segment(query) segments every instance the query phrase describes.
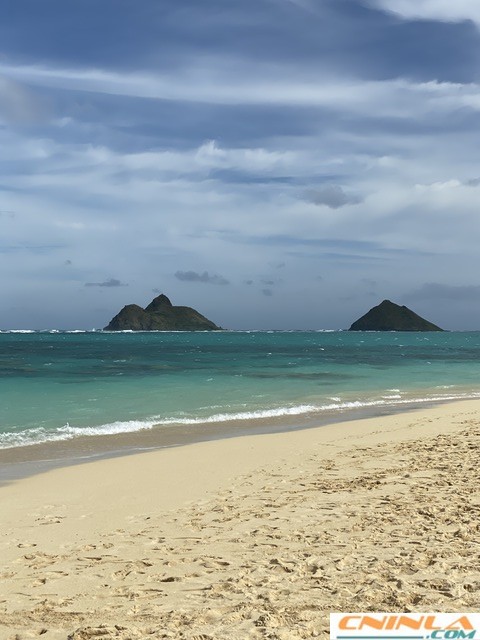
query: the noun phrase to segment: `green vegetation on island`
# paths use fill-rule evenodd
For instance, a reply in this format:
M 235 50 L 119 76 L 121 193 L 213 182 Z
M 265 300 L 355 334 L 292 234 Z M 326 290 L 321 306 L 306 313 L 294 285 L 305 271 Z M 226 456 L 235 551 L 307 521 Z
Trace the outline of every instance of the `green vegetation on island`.
M 192 308 L 183 306 L 173 306 L 167 296 L 162 294 L 157 297 L 144 309 L 138 305 L 132 304 L 125 306 L 110 322 L 103 330 L 110 331 L 123 331 L 127 330 L 140 331 L 204 331 L 219 330 L 219 327 Z
M 349 331 L 443 331 L 443 329 L 421 317 L 405 306 L 400 306 L 388 300 L 385 300 L 377 306 L 370 309 L 367 313 L 352 324 Z

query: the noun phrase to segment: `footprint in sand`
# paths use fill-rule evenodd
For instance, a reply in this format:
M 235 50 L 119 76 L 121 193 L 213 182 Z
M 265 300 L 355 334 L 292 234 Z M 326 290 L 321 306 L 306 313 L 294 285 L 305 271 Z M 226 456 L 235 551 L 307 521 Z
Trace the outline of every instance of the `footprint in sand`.
M 58 524 L 62 522 L 64 518 L 64 516 L 54 515 L 46 515 L 36 519 L 36 521 L 39 525 L 43 525 Z

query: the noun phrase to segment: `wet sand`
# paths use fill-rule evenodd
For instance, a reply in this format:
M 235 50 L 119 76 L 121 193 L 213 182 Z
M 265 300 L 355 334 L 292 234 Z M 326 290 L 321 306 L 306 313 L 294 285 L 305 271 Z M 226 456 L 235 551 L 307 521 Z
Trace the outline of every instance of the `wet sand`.
M 305 430 L 206 441 L 56 469 L 1 486 L 0 639 L 156 638 L 213 639 L 287 639 L 327 637 L 329 611 L 474 611 L 478 609 L 479 586 L 480 501 L 476 471 L 480 454 L 480 401 L 470 401 Z
M 150 429 L 102 436 L 98 435 L 46 442 L 25 446 L 12 447 L 0 450 L 0 486 L 9 482 L 57 468 L 86 463 L 91 461 L 134 454 L 149 451 L 220 439 L 259 434 L 266 434 L 312 428 L 371 417 L 415 410 L 419 405 L 413 402 L 407 404 L 357 408 L 340 411 L 327 411 L 321 415 L 285 416 L 260 420 L 238 420 L 190 425 L 172 425 L 167 427 L 159 425 Z M 424 407 L 435 405 L 434 401 L 421 404 Z

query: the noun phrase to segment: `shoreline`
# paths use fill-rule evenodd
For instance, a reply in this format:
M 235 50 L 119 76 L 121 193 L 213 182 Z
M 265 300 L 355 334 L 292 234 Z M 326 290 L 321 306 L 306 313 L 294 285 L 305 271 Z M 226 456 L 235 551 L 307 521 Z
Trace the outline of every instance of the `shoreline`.
M 477 550 L 480 507 L 475 473 L 480 447 L 480 400 L 473 400 L 310 429 L 209 441 L 60 468 L 0 487 L 1 501 L 0 640 L 41 636 L 48 640 L 83 640 L 96 637 L 139 640 L 146 637 L 223 638 L 234 640 L 270 638 L 287 639 L 328 637 L 328 612 L 356 610 L 465 611 L 478 609 L 478 570 L 472 559 Z
M 144 452 L 184 446 L 200 442 L 220 440 L 239 437 L 292 432 L 383 416 L 396 415 L 446 404 L 475 400 L 474 397 L 454 399 L 429 399 L 413 400 L 396 404 L 358 407 L 320 413 L 246 420 L 234 420 L 217 423 L 199 423 L 192 425 L 153 426 L 153 428 L 116 434 L 79 436 L 69 439 L 39 443 L 0 449 L 0 487 L 11 482 L 59 468 L 107 459 L 133 455 Z

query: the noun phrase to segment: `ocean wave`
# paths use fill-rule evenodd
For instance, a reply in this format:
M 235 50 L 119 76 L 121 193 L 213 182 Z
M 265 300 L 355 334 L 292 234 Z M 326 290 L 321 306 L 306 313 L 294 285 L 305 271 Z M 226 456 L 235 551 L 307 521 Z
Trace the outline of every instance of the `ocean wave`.
M 158 421 L 157 424 L 170 425 L 188 425 L 218 423 L 233 421 L 258 420 L 288 416 L 299 415 L 316 412 L 319 408 L 314 405 L 299 405 L 291 407 L 282 407 L 270 409 L 263 409 L 233 413 L 220 413 L 205 417 L 170 418 Z
M 163 417 L 157 416 L 144 420 L 117 421 L 96 426 L 79 427 L 67 424 L 52 430 L 41 427 L 0 434 L 0 449 L 33 445 L 42 443 L 69 440 L 80 437 L 103 436 L 137 432 L 158 427 L 189 426 L 215 424 L 237 421 L 262 421 L 292 416 L 318 415 L 326 412 L 339 413 L 364 409 L 407 405 L 412 406 L 433 403 L 480 398 L 480 392 L 445 394 L 437 393 L 422 397 L 384 396 L 376 399 L 342 400 L 336 397 L 334 402 L 318 405 L 306 404 L 228 413 L 223 411 L 209 416 Z
M 284 407 L 275 409 L 250 411 L 235 413 L 220 413 L 205 417 L 169 418 L 155 417 L 145 420 L 118 421 L 97 426 L 79 427 L 73 426 L 68 423 L 51 431 L 42 427 L 36 428 L 31 428 L 16 432 L 0 434 L 0 449 L 32 445 L 41 443 L 70 440 L 79 437 L 115 435 L 153 429 L 153 427 L 170 426 L 196 425 L 225 422 L 229 421 L 258 420 L 293 415 L 299 415 L 313 411 L 317 408 L 312 405 L 300 405 L 292 407 Z
M 54 329 L 40 329 L 42 330 L 34 329 L 10 329 L 8 330 L 0 330 L 0 334 L 61 334 L 94 333 L 98 333 L 98 331 L 94 329 L 90 330 L 76 329 L 72 330 Z
M 14 330 L 1 330 L 0 333 L 9 334 L 29 334 L 36 333 L 36 331 L 32 330 L 12 329 Z
M 77 427 L 67 424 L 61 427 L 51 430 L 46 429 L 42 427 L 26 429 L 18 432 L 12 432 L 0 434 L 0 449 L 32 445 L 50 442 L 64 441 L 84 436 L 95 436 L 116 435 L 124 433 L 130 433 L 150 429 L 157 425 L 159 421 L 153 420 L 133 420 L 124 422 L 120 421 L 92 427 Z

